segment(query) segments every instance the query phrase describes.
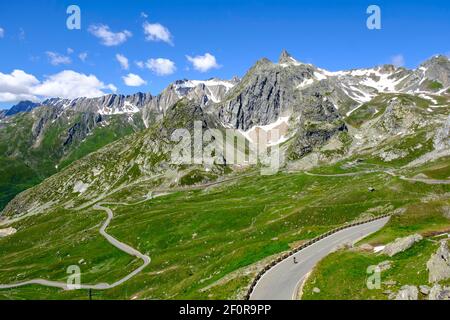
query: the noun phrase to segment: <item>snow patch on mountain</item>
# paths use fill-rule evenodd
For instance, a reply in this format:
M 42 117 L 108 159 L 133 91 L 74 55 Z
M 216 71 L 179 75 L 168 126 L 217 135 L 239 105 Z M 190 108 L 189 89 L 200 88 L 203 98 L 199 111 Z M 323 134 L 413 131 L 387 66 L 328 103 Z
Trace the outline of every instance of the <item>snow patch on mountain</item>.
M 173 88 L 180 99 L 185 97 L 189 97 L 189 94 L 197 89 L 199 91 L 204 90 L 204 94 L 206 94 L 207 98 L 215 103 L 221 102 L 224 95 L 229 91 L 237 84 L 238 80 L 236 79 L 229 81 L 214 78 L 207 80 L 182 80 L 174 82 Z
M 278 64 L 282 67 L 285 68 L 291 66 L 289 65 L 299 66 L 303 64 L 301 63 L 292 57 L 288 57 L 288 61 L 286 61 Z
M 285 117 L 281 117 L 276 121 L 267 125 L 259 126 L 254 126 L 247 131 L 239 130 L 242 135 L 253 144 L 258 143 L 258 137 L 261 137 L 268 146 L 272 146 L 277 145 L 286 141 L 290 138 L 288 134 L 289 125 L 289 121 L 290 117 L 289 116 Z

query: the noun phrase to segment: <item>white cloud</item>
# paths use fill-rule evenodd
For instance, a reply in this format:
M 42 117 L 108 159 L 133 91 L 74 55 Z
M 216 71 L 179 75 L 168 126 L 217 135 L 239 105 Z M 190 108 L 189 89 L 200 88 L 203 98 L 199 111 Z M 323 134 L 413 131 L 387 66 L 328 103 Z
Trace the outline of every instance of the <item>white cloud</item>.
M 32 75 L 28 74 L 21 70 L 15 70 L 10 74 L 5 74 L 0 72 L 0 90 L 3 92 L 9 91 L 7 92 L 18 93 L 23 91 L 22 87 L 30 87 L 35 85 L 39 83 L 38 79 Z
M 173 45 L 173 38 L 169 30 L 161 24 L 157 23 L 152 24 L 146 21 L 143 25 L 144 33 L 147 41 L 162 41 L 168 43 L 168 44 Z
M 73 49 L 69 47 L 68 49 L 67 47 L 67 54 L 69 54 L 69 55 L 73 53 L 75 51 Z
M 122 77 L 123 80 L 126 85 L 132 87 L 137 87 L 148 84 L 147 83 L 147 81 L 143 80 L 140 76 L 132 73 L 130 73 L 126 76 Z
M 113 84 L 107 84 L 105 88 L 110 90 L 111 92 L 116 93 L 118 91 L 117 87 Z
M 3 28 L 0 27 L 0 38 L 3 38 L 4 37 L 4 33 L 5 33 Z
M 91 25 L 87 30 L 96 37 L 100 39 L 102 44 L 106 46 L 115 46 L 119 45 L 123 43 L 132 36 L 131 32 L 127 30 L 115 33 L 110 30 L 109 26 L 100 24 L 101 25 Z
M 206 55 L 200 56 L 194 56 L 196 57 L 186 56 L 187 60 L 192 63 L 195 70 L 202 72 L 206 72 L 214 68 L 219 68 L 220 66 L 217 62 L 215 56 L 214 56 L 209 53 L 204 54 Z
M 120 64 L 122 69 L 127 70 L 129 69 L 129 62 L 127 58 L 124 55 L 120 54 L 116 54 L 116 58 L 119 63 Z
M 112 91 L 116 90 L 115 86 L 111 85 L 106 85 L 93 75 L 87 75 L 68 70 L 50 76 L 43 82 L 33 89 L 33 93 L 40 96 L 51 97 L 59 97 L 73 99 L 79 97 L 95 97 L 104 95 L 103 89 L 109 89 Z
M 47 51 L 46 54 L 49 59 L 50 63 L 55 66 L 57 66 L 63 64 L 69 64 L 72 62 L 70 57 L 66 56 L 60 54 L 55 52 Z
M 18 94 L 6 93 L 0 92 L 0 102 L 15 103 L 22 101 L 29 101 L 38 102 L 39 100 L 36 96 L 32 95 L 24 94 Z
M 143 18 L 148 18 L 148 14 L 144 12 L 141 12 L 140 16 Z
M 28 74 L 21 70 L 15 70 L 9 74 L 5 74 L 0 72 L 0 102 L 16 102 L 22 100 L 31 100 L 35 101 L 39 99 L 32 93 L 32 88 L 40 83 L 38 79 L 32 75 Z
M 83 52 L 78 55 L 79 59 L 83 62 L 85 62 L 88 56 L 88 53 L 87 52 Z
M 155 73 L 160 76 L 163 76 L 172 74 L 176 71 L 176 67 L 174 62 L 168 59 L 160 58 L 156 59 L 150 59 L 146 62 L 146 66 Z
M 136 66 L 140 68 L 141 69 L 143 69 L 145 67 L 145 63 L 142 61 L 135 61 Z
M 404 56 L 400 54 L 391 57 L 391 64 L 398 67 L 404 66 L 405 62 Z
M 79 97 L 94 97 L 101 96 L 105 94 L 104 90 L 109 90 L 116 93 L 117 89 L 113 84 L 105 84 L 93 75 L 87 75 L 68 70 L 49 76 L 42 83 L 36 77 L 21 70 L 15 70 L 10 74 L 4 74 L 0 72 L 0 102 L 16 102 L 22 100 L 30 100 L 37 101 L 43 98 L 53 97 L 57 97 L 73 99 Z

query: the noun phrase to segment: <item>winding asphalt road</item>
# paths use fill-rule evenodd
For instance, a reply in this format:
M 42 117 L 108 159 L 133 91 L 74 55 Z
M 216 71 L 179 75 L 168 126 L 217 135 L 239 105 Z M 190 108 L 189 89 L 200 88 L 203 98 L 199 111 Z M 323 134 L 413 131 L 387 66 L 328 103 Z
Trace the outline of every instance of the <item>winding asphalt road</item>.
M 435 179 L 419 178 L 408 178 L 402 175 L 396 175 L 394 172 L 390 171 L 383 171 L 387 174 L 396 177 L 400 178 L 401 180 L 413 182 L 418 182 L 433 185 L 445 184 L 444 185 L 450 184 L 450 180 L 439 180 Z
M 339 245 L 349 242 L 355 242 L 379 230 L 389 221 L 389 217 L 342 230 L 323 239 L 304 249 L 284 260 L 273 267 L 263 275 L 255 287 L 250 297 L 250 300 L 291 300 L 296 299 L 298 289 L 308 274 L 316 264 L 334 250 Z M 295 256 L 297 263 L 294 263 Z
M 253 300 L 286 300 L 295 299 L 299 284 L 301 284 L 306 276 L 318 262 L 331 252 L 338 245 L 351 241 L 355 241 L 364 237 L 380 229 L 385 225 L 389 218 L 385 218 L 373 222 L 343 230 L 317 242 L 276 265 L 266 273 L 265 273 L 256 286 L 250 298 Z M 142 271 L 151 261 L 150 257 L 139 252 L 139 251 L 109 235 L 106 231 L 114 216 L 112 210 L 101 205 L 111 204 L 132 205 L 123 203 L 104 203 L 94 204 L 93 210 L 101 210 L 106 212 L 108 217 L 99 230 L 100 234 L 110 243 L 118 249 L 143 261 L 143 265 L 138 268 L 123 278 L 117 281 L 112 284 L 104 283 L 93 285 L 81 285 L 79 289 L 89 289 L 104 290 L 116 287 L 127 281 Z M 34 279 L 28 281 L 12 284 L 0 285 L 0 289 L 7 289 L 20 287 L 33 284 L 59 288 L 66 290 L 70 289 L 67 283 L 47 280 L 43 279 Z M 433 180 L 408 178 L 400 176 L 401 179 L 415 182 L 419 182 L 431 184 L 450 184 L 449 180 Z M 307 172 L 304 173 L 312 176 L 335 177 L 350 176 L 369 173 L 373 171 L 360 172 L 328 175 L 323 174 L 314 174 Z M 212 183 L 210 186 L 228 181 L 228 180 Z M 297 258 L 297 264 L 293 264 L 293 257 Z M 385 173 L 396 176 L 394 173 L 385 171 Z M 8 224 L 12 221 L 5 221 L 0 224 Z M 139 202 L 140 203 L 149 200 L 149 198 Z
M 105 283 L 101 283 L 93 285 L 87 284 L 82 284 L 76 289 L 84 289 L 107 290 L 119 286 L 141 272 L 151 261 L 150 257 L 139 252 L 139 251 L 109 235 L 106 231 L 114 216 L 112 210 L 101 205 L 121 205 L 126 206 L 139 204 L 158 197 L 164 196 L 175 190 L 173 189 L 163 191 L 159 190 L 159 194 L 154 195 L 136 203 L 120 203 L 106 202 L 98 203 L 93 206 L 93 210 L 101 210 L 107 212 L 107 219 L 102 225 L 99 231 L 102 236 L 112 245 L 122 251 L 130 255 L 137 257 L 143 261 L 143 265 L 138 268 L 126 276 L 112 284 Z M 34 279 L 12 284 L 0 284 L 0 290 L 7 289 L 16 288 L 29 285 L 40 285 L 50 287 L 60 288 L 66 290 L 70 290 L 69 284 L 65 282 L 61 282 L 42 279 Z M 197 188 L 208 187 L 235 180 L 239 177 L 236 177 L 193 187 L 192 189 Z M 16 221 L 9 220 L 4 221 L 0 221 L 0 226 L 10 224 Z M 247 176 L 251 174 L 246 174 L 241 176 Z M 17 220 L 18 221 L 26 216 L 24 216 Z
M 107 290 L 119 286 L 141 272 L 151 261 L 150 257 L 139 252 L 139 251 L 109 235 L 106 231 L 114 216 L 111 209 L 101 205 L 106 203 L 103 203 L 94 205 L 93 209 L 107 212 L 107 219 L 102 225 L 99 231 L 102 236 L 112 245 L 122 251 L 128 254 L 143 260 L 143 264 L 138 268 L 126 276 L 112 284 L 104 283 L 93 285 L 85 285 L 81 284 L 78 289 L 84 289 Z M 71 289 L 66 282 L 60 282 L 41 279 L 35 279 L 14 284 L 0 285 L 0 289 L 7 289 L 20 287 L 33 284 L 64 289 L 65 290 Z M 115 204 L 113 203 L 107 203 L 109 204 Z
M 263 275 L 255 287 L 250 297 L 251 300 L 289 300 L 296 299 L 299 287 L 317 263 L 325 257 L 339 245 L 350 241 L 355 242 L 382 228 L 390 218 L 388 217 L 376 221 L 346 229 L 321 240 L 288 258 L 276 265 Z M 404 176 L 397 175 L 391 171 L 379 171 L 404 180 L 412 182 L 418 182 L 428 184 L 450 184 L 450 180 L 441 180 L 414 178 L 408 178 Z M 308 172 L 303 172 L 307 175 L 325 177 L 346 177 L 377 172 L 372 170 L 365 171 L 337 174 L 316 174 Z M 298 263 L 294 263 L 294 256 L 297 262 Z
M 304 173 L 309 176 L 326 177 L 345 177 L 354 176 L 372 173 L 384 173 L 394 177 L 398 177 L 402 180 L 412 182 L 418 182 L 431 185 L 437 185 L 441 184 L 445 185 L 450 184 L 450 180 L 443 180 L 423 178 L 409 178 L 402 175 L 395 174 L 393 171 L 383 170 L 370 170 L 364 171 L 345 173 L 337 174 L 318 174 L 312 173 L 305 171 Z

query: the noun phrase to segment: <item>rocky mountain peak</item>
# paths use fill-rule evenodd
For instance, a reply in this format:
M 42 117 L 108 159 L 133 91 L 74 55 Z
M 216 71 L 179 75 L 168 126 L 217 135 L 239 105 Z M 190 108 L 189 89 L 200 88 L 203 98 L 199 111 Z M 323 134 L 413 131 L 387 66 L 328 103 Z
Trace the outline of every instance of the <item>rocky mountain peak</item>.
M 387 64 L 379 66 L 379 71 L 382 73 L 392 73 L 396 72 L 398 68 L 402 68 L 400 67 L 398 67 L 391 64 Z
M 283 50 L 279 58 L 279 64 L 287 63 L 291 63 L 294 59 L 295 60 L 288 52 L 286 49 L 283 49 Z
M 38 103 L 35 103 L 31 101 L 22 101 L 15 105 L 5 112 L 5 116 L 11 116 L 21 112 L 28 112 L 30 111 L 39 105 Z
M 444 55 L 440 54 L 434 56 L 422 63 L 422 66 L 425 66 L 437 64 L 445 64 L 450 63 L 450 58 Z
M 232 83 L 236 83 L 236 84 L 240 82 L 240 78 L 237 76 L 233 76 L 233 78 L 231 80 Z
M 264 58 L 262 58 L 258 60 L 255 64 L 252 69 L 260 67 L 271 66 L 273 65 L 272 61 L 268 60 L 270 59 Z
M 435 86 L 435 89 L 444 89 L 450 85 L 450 61 L 448 57 L 444 55 L 436 55 L 426 61 L 422 63 L 418 71 L 422 77 L 427 79 L 433 82 L 432 84 L 425 84 L 428 86 Z

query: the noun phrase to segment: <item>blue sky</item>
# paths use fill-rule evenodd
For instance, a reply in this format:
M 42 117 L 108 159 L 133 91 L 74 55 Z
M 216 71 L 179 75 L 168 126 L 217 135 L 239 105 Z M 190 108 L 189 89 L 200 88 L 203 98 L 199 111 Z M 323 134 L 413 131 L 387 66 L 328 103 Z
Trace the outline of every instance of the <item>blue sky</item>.
M 176 79 L 207 79 L 213 77 L 229 79 L 236 75 L 241 77 L 262 56 L 275 61 L 284 47 L 297 59 L 332 71 L 378 65 L 395 61 L 413 69 L 421 62 L 438 53 L 450 54 L 450 0 L 408 1 L 332 1 L 312 0 L 308 1 L 198 0 L 131 0 L 127 1 L 87 0 L 47 0 L 31 1 L 17 0 L 13 1 L 0 1 L 0 108 L 10 107 L 17 100 L 28 97 L 41 99 L 54 94 L 70 97 L 77 94 L 94 95 L 98 93 L 109 93 L 113 90 L 125 94 L 141 91 L 156 94 Z M 374 3 L 381 8 L 382 30 L 369 30 L 366 26 L 366 8 Z M 81 30 L 67 30 L 67 6 L 77 4 L 81 10 Z M 128 68 L 117 60 L 118 53 L 128 59 Z M 110 38 L 100 38 L 99 34 L 106 35 Z M 144 32 L 144 24 L 150 27 Z M 135 62 L 143 62 L 140 67 Z

